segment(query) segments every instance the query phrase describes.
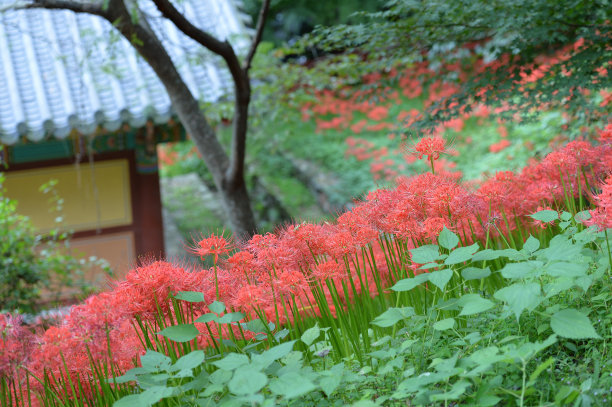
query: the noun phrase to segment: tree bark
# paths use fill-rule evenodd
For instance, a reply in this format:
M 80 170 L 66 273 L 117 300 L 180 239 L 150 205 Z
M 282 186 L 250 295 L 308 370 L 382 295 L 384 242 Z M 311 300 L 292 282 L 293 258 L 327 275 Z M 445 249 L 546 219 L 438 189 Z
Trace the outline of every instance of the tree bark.
M 213 52 L 223 57 L 231 73 L 234 82 L 235 102 L 234 130 L 230 158 L 226 153 L 200 107 L 198 102 L 184 82 L 169 55 L 149 25 L 144 15 L 135 16 L 134 11 L 140 12 L 132 0 L 111 0 L 105 8 L 97 4 L 81 3 L 69 0 L 33 0 L 33 2 L 16 8 L 33 8 L 66 9 L 73 11 L 98 15 L 109 21 L 133 46 L 152 68 L 164 86 L 182 124 L 195 143 L 218 188 L 232 231 L 237 239 L 245 239 L 255 234 L 256 226 L 244 177 L 244 165 L 248 124 L 248 110 L 251 94 L 248 72 L 254 54 L 261 37 L 261 33 L 269 5 L 269 0 L 265 0 L 257 27 L 257 31 L 245 62 L 245 66 L 241 67 L 238 59 L 231 45 L 226 41 L 220 41 L 195 27 L 166 0 L 154 0 L 160 11 L 182 31 Z
M 182 124 L 195 143 L 212 175 L 220 193 L 230 226 L 236 238 L 243 239 L 251 236 L 256 231 L 256 227 L 244 178 L 243 170 L 240 174 L 233 173 L 229 178 L 230 160 L 217 138 L 214 130 L 207 121 L 200 109 L 199 104 L 182 79 L 170 57 L 161 43 L 146 24 L 146 20 L 142 19 L 136 24 L 132 23 L 129 12 L 121 0 L 112 0 L 108 9 L 109 21 L 114 22 L 115 27 L 127 38 L 153 69 L 165 87 Z M 240 124 L 240 130 L 246 138 L 246 117 L 244 125 Z M 240 99 L 236 94 L 236 104 Z

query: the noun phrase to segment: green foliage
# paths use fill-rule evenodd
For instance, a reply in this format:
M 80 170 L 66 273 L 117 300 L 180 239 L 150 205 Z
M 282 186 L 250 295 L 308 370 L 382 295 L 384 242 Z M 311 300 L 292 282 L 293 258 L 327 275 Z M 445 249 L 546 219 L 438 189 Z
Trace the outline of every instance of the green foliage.
M 366 53 L 373 70 L 380 70 L 398 63 L 416 62 L 427 59 L 438 72 L 435 79 L 458 80 L 456 72 L 445 70 L 444 65 L 455 62 L 466 67 L 472 66 L 476 58 L 484 58 L 487 62 L 507 56 L 510 60 L 502 63 L 502 69 L 487 69 L 462 84 L 462 92 L 431 107 L 430 115 L 420 124 L 426 127 L 450 118 L 458 112 L 458 108 L 469 108 L 470 102 L 483 102 L 493 106 L 505 104 L 511 109 L 503 115 L 510 117 L 513 112 L 519 111 L 525 120 L 532 119 L 542 104 L 553 103 L 568 109 L 583 123 L 606 115 L 606 108 L 590 101 L 586 94 L 575 92 L 576 88 L 609 89 L 612 85 L 612 75 L 601 75 L 597 68 L 609 68 L 612 51 L 609 47 L 610 24 L 609 1 L 534 1 L 439 0 L 424 2 L 411 0 L 390 0 L 382 11 L 358 13 L 360 17 L 368 19 L 366 23 L 337 25 L 326 28 L 320 27 L 297 44 L 296 50 L 315 45 L 325 50 Z M 584 44 L 561 63 L 550 65 L 537 60 L 579 40 L 584 40 Z M 523 75 L 528 75 L 545 66 L 539 73 L 540 79 L 525 86 L 517 86 Z
M 62 201 L 54 189 L 55 180 L 40 187 L 41 192 L 51 196 L 49 200 L 58 223 L 57 227 L 44 234 L 36 232 L 29 219 L 18 213 L 18 202 L 7 197 L 2 186 L 4 175 L 0 174 L 0 310 L 31 313 L 37 311 L 41 305 L 37 302 L 44 287 L 51 295 L 59 296 L 62 289 L 77 286 L 84 294 L 92 290 L 82 279 L 83 271 L 88 267 L 98 266 L 105 270 L 109 270 L 106 262 L 95 258 L 80 260 L 69 254 L 70 234 L 61 230 L 59 226 L 62 220 L 61 211 Z
M 359 11 L 374 11 L 381 6 L 378 0 L 339 0 L 332 2 L 323 2 L 314 0 L 272 0 L 270 8 L 270 19 L 264 30 L 263 40 L 279 43 L 291 40 L 298 36 L 308 32 L 318 25 L 331 25 L 341 23 L 356 22 L 361 19 L 353 17 L 353 13 Z M 240 3 L 242 7 L 256 22 L 261 6 L 262 0 L 247 0 Z

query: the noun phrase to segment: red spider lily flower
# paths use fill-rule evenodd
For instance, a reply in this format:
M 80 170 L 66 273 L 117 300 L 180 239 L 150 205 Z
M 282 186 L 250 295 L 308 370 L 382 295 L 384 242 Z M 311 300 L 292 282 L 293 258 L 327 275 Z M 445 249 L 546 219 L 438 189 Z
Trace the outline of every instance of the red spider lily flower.
M 597 196 L 595 198 L 596 209 L 590 211 L 591 219 L 585 222 L 588 226 L 593 225 L 597 225 L 600 231 L 608 228 L 612 228 L 612 176 L 609 176 L 605 184 L 602 185 L 601 189 L 601 193 Z
M 228 253 L 232 250 L 233 246 L 225 237 L 212 234 L 210 237 L 201 239 L 193 246 L 189 246 L 185 249 L 190 252 L 199 256 L 203 259 L 209 255 L 214 255 L 214 262 L 217 263 L 219 255 L 223 255 Z
M 489 146 L 489 151 L 492 153 L 497 153 L 504 150 L 505 149 L 511 145 L 510 141 L 504 138 L 498 142 L 493 144 Z
M 599 139 L 600 143 L 605 144 L 612 144 L 612 123 L 611 123 L 606 126 L 606 128 L 599 133 Z
M 441 154 L 446 153 L 446 147 L 445 140 L 440 137 L 423 137 L 415 144 L 414 149 L 417 154 L 418 152 L 418 158 L 421 159 L 424 155 L 427 156 L 428 160 L 437 160 Z

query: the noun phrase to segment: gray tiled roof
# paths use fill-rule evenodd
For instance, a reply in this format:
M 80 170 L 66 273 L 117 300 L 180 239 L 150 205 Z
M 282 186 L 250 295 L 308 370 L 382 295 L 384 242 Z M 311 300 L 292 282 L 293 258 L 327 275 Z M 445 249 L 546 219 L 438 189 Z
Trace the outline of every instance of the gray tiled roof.
M 14 144 L 24 135 L 34 142 L 48 136 L 65 138 L 74 128 L 83 134 L 92 134 L 99 125 L 112 132 L 126 122 L 134 127 L 142 126 L 149 118 L 158 123 L 166 122 L 172 115 L 170 100 L 164 88 L 150 67 L 118 33 L 103 18 L 62 10 L 11 10 L 0 13 L 0 143 Z M 139 0 L 139 6 L 145 12 L 150 23 L 160 37 L 192 92 L 201 100 L 214 101 L 231 89 L 231 79 L 221 60 L 214 57 L 160 16 L 152 2 Z M 235 4 L 227 0 L 187 0 L 176 4 L 194 24 L 222 39 L 229 38 L 240 49 L 247 45 L 248 29 L 244 26 L 245 16 L 237 11 Z M 0 11 L 17 2 L 15 0 L 0 0 Z

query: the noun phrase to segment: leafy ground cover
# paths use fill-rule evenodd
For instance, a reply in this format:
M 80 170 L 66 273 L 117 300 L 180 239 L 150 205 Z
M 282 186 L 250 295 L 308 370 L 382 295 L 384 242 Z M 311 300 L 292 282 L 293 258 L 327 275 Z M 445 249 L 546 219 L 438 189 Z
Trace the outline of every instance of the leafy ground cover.
M 400 178 L 394 188 L 378 189 L 331 223 L 295 223 L 273 234 L 257 235 L 241 246 L 220 235 L 196 239 L 189 251 L 212 262 L 212 267 L 189 269 L 160 260 L 134 269 L 110 291 L 95 295 L 73 309 L 59 325 L 36 331 L 21 324 L 17 315 L 3 315 L 0 343 L 0 405 L 168 405 L 406 405 L 608 405 L 612 392 L 610 288 L 612 284 L 610 234 L 612 223 L 612 126 L 600 131 L 598 144 L 575 140 L 517 172 L 501 171 L 474 188 L 435 171 L 437 155 L 446 148 L 436 137 L 422 139 L 414 148 L 432 168 L 431 172 Z

